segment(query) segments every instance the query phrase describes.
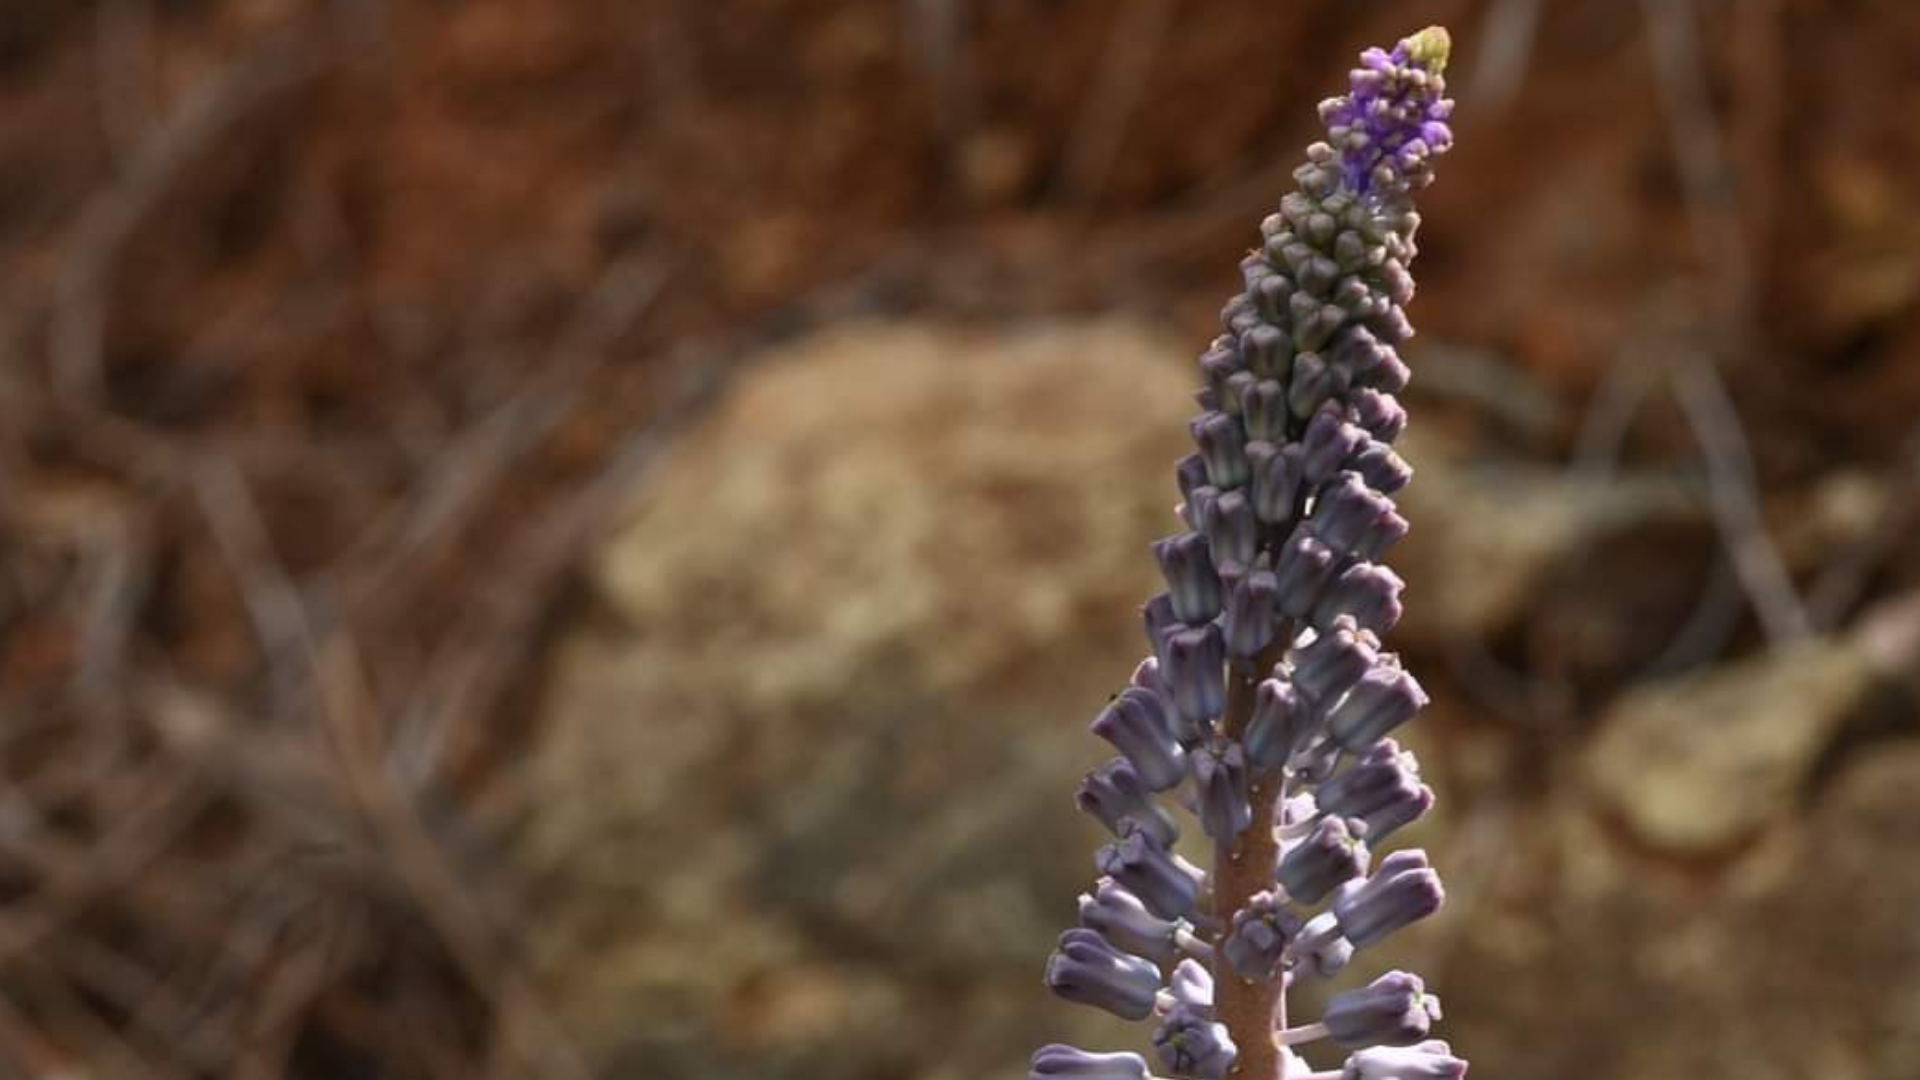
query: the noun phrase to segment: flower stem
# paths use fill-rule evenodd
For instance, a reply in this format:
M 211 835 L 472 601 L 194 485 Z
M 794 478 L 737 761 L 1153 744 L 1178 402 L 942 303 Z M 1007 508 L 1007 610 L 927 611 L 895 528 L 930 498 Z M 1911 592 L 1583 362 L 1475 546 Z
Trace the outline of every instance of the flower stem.
M 1235 1080 L 1287 1080 L 1282 1074 L 1284 1060 L 1273 1032 L 1285 1026 L 1284 984 L 1281 979 L 1251 980 L 1240 977 L 1226 961 L 1223 950 L 1215 949 L 1215 1007 L 1218 1018 L 1227 1028 L 1238 1050 L 1230 1075 Z M 1275 809 L 1286 796 L 1284 775 L 1277 769 L 1250 777 L 1252 825 L 1231 841 L 1217 844 L 1213 874 L 1216 918 L 1229 925 L 1235 912 L 1256 893 L 1273 888 L 1280 850 L 1273 824 Z M 1284 632 L 1257 659 L 1245 666 L 1237 664 L 1230 673 L 1223 732 L 1230 738 L 1240 738 L 1251 719 L 1257 684 L 1281 657 L 1292 633 Z

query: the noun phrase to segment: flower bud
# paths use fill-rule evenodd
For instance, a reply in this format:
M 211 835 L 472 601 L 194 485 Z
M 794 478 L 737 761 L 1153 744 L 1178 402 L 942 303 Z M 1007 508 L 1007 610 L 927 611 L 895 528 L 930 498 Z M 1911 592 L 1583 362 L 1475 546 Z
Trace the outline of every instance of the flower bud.
M 1164 791 L 1178 784 L 1185 771 L 1185 752 L 1176 739 L 1170 710 L 1158 696 L 1136 687 L 1129 687 L 1108 704 L 1089 726 L 1093 734 L 1108 741 L 1133 764 L 1141 779 L 1151 791 Z
M 1452 1055 L 1449 1045 L 1442 1040 L 1429 1040 L 1412 1047 L 1375 1047 L 1359 1051 L 1348 1058 L 1340 1074 L 1340 1080 L 1459 1080 L 1466 1075 L 1468 1066 L 1466 1061 Z
M 1117 882 L 1109 878 L 1101 878 L 1092 894 L 1082 893 L 1077 900 L 1081 925 L 1098 933 L 1108 942 L 1119 950 L 1147 958 L 1162 966 L 1172 963 L 1179 955 L 1176 935 L 1182 925 L 1178 921 L 1162 919 L 1152 914 L 1138 898 Z
M 1153 693 L 1163 700 L 1171 700 L 1172 695 L 1170 687 L 1162 673 L 1161 665 L 1156 657 L 1148 656 L 1137 664 L 1128 684 Z
M 1218 496 L 1208 509 L 1203 521 L 1204 531 L 1208 539 L 1210 556 L 1223 575 L 1230 571 L 1242 570 L 1253 562 L 1258 543 L 1258 522 L 1245 494 L 1240 491 L 1228 491 Z
M 1209 485 L 1206 481 L 1206 462 L 1197 454 L 1189 454 L 1181 458 L 1173 470 L 1173 481 L 1181 490 L 1181 519 L 1187 522 L 1187 528 L 1200 528 L 1200 507 L 1193 493 Z
M 1383 354 L 1391 351 L 1390 346 L 1383 345 L 1366 325 L 1355 324 L 1346 327 L 1327 351 L 1331 359 L 1351 371 L 1356 381 L 1364 385 L 1383 362 Z
M 1276 808 L 1276 820 L 1283 829 L 1291 830 L 1288 834 L 1289 838 L 1296 834 L 1303 835 L 1296 827 L 1308 824 L 1320 816 L 1313 794 L 1308 791 L 1288 798 Z
M 1280 524 L 1289 520 L 1294 514 L 1304 480 L 1304 451 L 1300 444 L 1292 442 L 1278 448 L 1268 443 L 1251 443 L 1247 449 L 1252 473 L 1250 485 L 1251 502 L 1257 519 L 1268 524 Z
M 1281 904 L 1273 891 L 1263 891 L 1253 895 L 1233 916 L 1230 931 L 1222 946 L 1225 957 L 1236 973 L 1247 979 L 1262 980 L 1273 978 L 1279 968 L 1287 945 L 1301 932 L 1301 921 Z
M 1368 531 L 1361 537 L 1350 553 L 1359 560 L 1378 562 L 1388 548 L 1405 538 L 1410 530 L 1409 522 L 1389 504 L 1386 512 L 1374 520 Z
M 1408 524 L 1397 512 L 1391 500 L 1369 488 L 1355 472 L 1343 471 L 1319 489 L 1309 521 L 1314 533 L 1335 552 L 1341 554 L 1361 554 L 1381 552 L 1406 534 Z
M 1299 699 L 1291 682 L 1277 678 L 1262 681 L 1257 687 L 1253 713 L 1242 741 L 1248 764 L 1260 771 L 1281 767 L 1313 733 L 1312 714 Z
M 1229 350 L 1211 349 L 1200 357 L 1199 364 L 1208 389 L 1223 400 L 1226 395 L 1226 385 L 1233 375 L 1244 371 L 1238 361 L 1238 357 Z
M 1321 299 L 1329 298 L 1340 276 L 1339 265 L 1331 258 L 1315 253 L 1302 262 L 1296 275 L 1298 289 Z M 1316 328 L 1316 333 L 1329 337 L 1339 325 L 1339 321 L 1330 319 L 1330 325 L 1323 328 Z M 1316 213 L 1315 218 L 1322 220 L 1330 227 L 1332 223 L 1331 216 Z M 1310 334 L 1305 340 L 1315 342 L 1304 347 L 1315 348 L 1319 345 Z M 1309 228 L 1308 239 L 1318 245 L 1317 239 L 1312 236 L 1313 229 Z
M 1236 657 L 1252 658 L 1271 643 L 1277 630 L 1278 579 L 1271 570 L 1255 570 L 1236 583 L 1229 595 L 1221 627 L 1227 652 Z
M 1393 395 L 1370 388 L 1363 387 L 1351 391 L 1347 399 L 1348 414 L 1352 421 L 1371 435 L 1373 439 L 1384 444 L 1392 444 L 1404 430 L 1407 420 L 1406 410 Z
M 1051 1044 L 1036 1051 L 1030 1062 L 1029 1080 L 1144 1080 L 1150 1080 L 1146 1060 L 1138 1054 L 1124 1052 L 1096 1053 L 1061 1044 Z
M 1327 724 L 1330 737 L 1344 749 L 1356 753 L 1366 750 L 1388 733 L 1413 717 L 1428 701 L 1427 695 L 1412 676 L 1395 664 L 1383 663 L 1368 671 L 1328 715 Z
M 1210 971 L 1202 964 L 1190 957 L 1178 963 L 1167 985 L 1169 995 L 1177 1005 L 1200 1010 L 1210 1010 L 1214 1003 L 1214 980 Z
M 1179 830 L 1172 816 L 1155 802 L 1132 763 L 1126 757 L 1116 757 L 1095 768 L 1084 777 L 1076 792 L 1076 807 L 1098 820 L 1117 837 L 1125 836 L 1130 826 L 1144 832 L 1157 844 L 1170 847 L 1179 838 Z
M 1255 327 L 1261 325 L 1260 315 L 1250 300 L 1243 292 L 1229 299 L 1220 312 L 1220 320 L 1222 328 L 1226 332 L 1223 336 L 1231 342 Z
M 1421 816 L 1433 805 L 1433 791 L 1421 782 L 1417 760 L 1411 752 L 1402 751 L 1393 739 L 1383 739 L 1369 748 L 1351 767 L 1323 782 L 1314 794 L 1319 806 L 1328 813 L 1363 820 L 1366 824 L 1365 838 L 1375 846 L 1393 832 Z
M 1244 439 L 1239 424 L 1225 413 L 1214 411 L 1198 416 L 1190 423 L 1190 430 L 1208 471 L 1209 478 L 1213 485 L 1224 490 L 1246 483 L 1248 465 L 1244 452 Z
M 1249 370 L 1260 379 L 1285 379 L 1290 371 L 1294 351 L 1288 337 L 1268 322 L 1261 322 L 1250 327 L 1239 339 L 1240 349 Z M 1264 280 L 1257 291 L 1256 306 L 1271 306 L 1284 303 L 1292 294 L 1292 285 L 1285 276 L 1275 275 Z
M 1369 486 L 1384 494 L 1391 495 L 1405 487 L 1412 479 L 1412 469 L 1392 448 L 1378 441 L 1370 441 L 1348 458 L 1347 467 L 1358 473 Z
M 1073 1002 L 1099 1008 L 1131 1021 L 1143 1019 L 1152 1013 L 1161 981 L 1158 967 L 1143 958 L 1120 952 L 1094 931 L 1078 928 L 1061 933 L 1056 951 L 1050 958 L 1045 971 L 1045 984 L 1061 997 Z
M 1371 634 L 1361 631 L 1350 617 L 1339 617 L 1325 629 L 1317 632 L 1308 644 L 1294 648 L 1292 655 L 1292 681 L 1306 697 L 1328 707 L 1378 663 L 1377 640 Z
M 1311 351 L 1312 346 L 1301 346 L 1295 358 L 1288 394 L 1289 411 L 1297 418 L 1304 419 L 1314 415 L 1321 405 L 1348 390 L 1350 377 L 1346 368 L 1329 364 L 1319 353 Z M 1307 341 L 1324 334 L 1324 321 L 1316 314 L 1306 326 L 1320 328 L 1304 336 Z M 1296 328 L 1295 337 L 1296 346 L 1303 340 L 1302 332 Z M 1324 311 L 1340 312 L 1338 308 L 1328 308 Z
M 1444 901 L 1444 893 L 1437 874 L 1428 866 L 1424 850 L 1411 849 L 1395 852 L 1385 858 L 1373 876 L 1356 887 L 1344 891 L 1335 899 L 1333 909 L 1344 936 L 1357 948 L 1363 948 L 1383 938 L 1400 928 L 1437 911 Z
M 1333 912 L 1322 912 L 1306 922 L 1299 933 L 1287 947 L 1287 955 L 1298 969 L 1325 979 L 1340 973 L 1349 963 L 1354 951 L 1353 945 L 1342 935 L 1339 923 Z
M 1113 878 L 1140 899 L 1151 912 L 1165 919 L 1184 918 L 1192 909 L 1205 875 L 1199 869 L 1156 843 L 1144 831 L 1129 831 L 1119 840 L 1102 846 L 1095 854 L 1095 866 L 1100 873 Z
M 1261 316 L 1267 322 L 1276 326 L 1287 319 L 1291 300 L 1295 287 L 1291 278 L 1286 274 L 1275 272 L 1261 280 L 1249 294 Z M 1249 353 L 1249 366 L 1263 377 L 1272 377 L 1284 383 L 1289 373 L 1293 354 L 1290 338 L 1273 327 L 1269 327 L 1274 344 L 1271 353 L 1257 361 L 1253 355 Z
M 1217 842 L 1227 842 L 1245 830 L 1251 822 L 1245 756 L 1240 744 L 1228 742 L 1224 749 L 1198 748 L 1189 757 L 1194 776 L 1199 818 L 1205 833 Z
M 1152 1036 L 1154 1047 L 1163 1065 L 1177 1075 L 1205 1080 L 1221 1080 L 1231 1068 L 1237 1055 L 1237 1049 L 1224 1025 L 1213 1018 L 1211 1012 L 1182 1005 L 1176 1007 L 1168 1013 Z
M 1397 394 L 1404 390 L 1410 381 L 1411 372 L 1392 344 L 1412 337 L 1413 329 L 1400 307 L 1389 304 L 1368 322 L 1382 343 L 1373 355 L 1374 363 L 1365 374 L 1355 376 L 1357 382 L 1389 394 Z
M 1367 846 L 1351 832 L 1344 819 L 1330 816 L 1319 820 L 1307 836 L 1288 847 L 1279 864 L 1276 877 L 1292 899 L 1304 903 L 1315 904 L 1336 887 L 1366 872 L 1370 859 Z
M 1330 581 L 1315 601 L 1310 620 L 1316 627 L 1328 626 L 1342 614 L 1350 615 L 1358 626 L 1379 634 L 1391 629 L 1400 619 L 1403 609 L 1399 597 L 1405 583 L 1391 569 L 1374 563 L 1360 562 L 1346 568 Z
M 1243 416 L 1247 399 L 1259 380 L 1250 372 L 1242 370 L 1235 372 L 1226 379 L 1220 391 L 1220 410 L 1235 416 Z
M 1166 671 L 1167 661 L 1166 650 L 1167 640 L 1172 633 L 1185 628 L 1185 624 L 1176 615 L 1170 593 L 1160 593 L 1151 598 L 1142 608 L 1143 625 L 1149 645 L 1162 672 Z
M 1191 503 L 1194 490 L 1209 483 L 1203 459 L 1196 452 L 1182 457 L 1176 465 L 1176 482 L 1183 501 Z
M 1290 617 L 1301 618 L 1313 610 L 1331 583 L 1336 559 L 1332 551 L 1303 527 L 1298 527 L 1282 549 L 1275 568 L 1281 611 Z
M 1288 417 L 1285 387 L 1274 378 L 1258 382 L 1249 389 L 1243 400 L 1243 415 L 1249 439 L 1266 441 L 1277 444 L 1285 441 Z
M 1206 540 L 1195 533 L 1185 533 L 1154 542 L 1153 552 L 1168 583 L 1174 614 L 1182 621 L 1195 626 L 1210 621 L 1220 610 L 1222 601 L 1220 583 Z
M 1210 624 L 1204 627 L 1179 631 L 1169 637 L 1167 679 L 1172 688 L 1174 705 L 1179 717 L 1178 731 L 1184 741 L 1193 741 L 1225 708 L 1225 650 L 1219 626 Z
M 1441 1016 L 1438 998 L 1425 993 L 1423 981 L 1416 975 L 1392 970 L 1364 987 L 1343 992 L 1331 998 L 1322 1020 L 1331 1038 L 1342 1047 L 1353 1048 L 1379 1044 L 1403 1046 L 1419 1042 L 1428 1037 L 1432 1022 Z
M 1367 442 L 1367 435 L 1358 427 L 1345 421 L 1339 409 L 1330 407 L 1313 413 L 1300 440 L 1303 452 L 1302 473 L 1305 483 L 1317 488 L 1346 467 L 1347 461 Z

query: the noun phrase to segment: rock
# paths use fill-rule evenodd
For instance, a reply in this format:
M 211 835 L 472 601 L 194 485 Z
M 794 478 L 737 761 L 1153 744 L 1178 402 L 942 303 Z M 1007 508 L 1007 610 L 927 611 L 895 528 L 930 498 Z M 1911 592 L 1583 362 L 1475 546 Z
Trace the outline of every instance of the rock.
M 1598 805 L 1617 817 L 1640 841 L 1678 856 L 1709 856 L 1725 853 L 1750 839 L 1774 818 L 1793 812 L 1798 793 L 1841 727 L 1869 696 L 1875 670 L 1861 650 L 1845 639 L 1825 639 L 1637 687 L 1623 694 L 1601 718 L 1600 729 L 1583 765 Z
M 1782 816 L 1746 853 L 1715 869 L 1682 871 L 1624 845 L 1572 798 L 1530 813 L 1515 827 L 1510 855 L 1486 899 L 1471 910 L 1454 910 L 1467 938 L 1440 979 L 1448 1009 L 1447 1036 L 1473 1056 L 1475 1072 L 1498 1076 L 1578 1076 L 1592 1080 L 1633 1080 L 1656 1076 L 1787 1078 L 1814 1074 L 1851 1080 L 1908 1080 L 1920 1043 L 1915 1010 L 1920 986 L 1920 831 L 1912 827 L 1914 792 L 1920 781 L 1920 739 L 1869 742 L 1847 761 L 1813 807 Z
M 1920 596 L 1908 596 L 1871 609 L 1851 633 L 1814 639 L 1793 647 L 1639 686 L 1621 694 L 1606 712 L 1582 764 L 1596 803 L 1628 828 L 1640 842 L 1678 856 L 1715 856 L 1734 850 L 1774 820 L 1796 811 L 1806 786 L 1849 722 L 1886 702 L 1900 680 L 1910 680 L 1920 653 Z M 1892 707 L 1911 716 L 1911 700 Z
M 1490 639 L 1527 616 L 1540 597 L 1544 581 L 1575 563 L 1590 571 L 1596 559 L 1606 559 L 1629 535 L 1678 526 L 1705 539 L 1709 533 L 1698 501 L 1679 481 L 1656 475 L 1587 477 L 1534 464 L 1479 460 L 1460 436 L 1415 421 L 1401 439 L 1399 449 L 1416 470 L 1415 481 L 1400 497 L 1401 509 L 1415 528 L 1393 557 L 1410 584 L 1406 638 L 1426 645 L 1463 633 Z M 1633 580 L 1616 574 L 1615 587 L 1633 588 Z
M 1142 655 L 1137 606 L 1159 586 L 1146 544 L 1174 528 L 1172 462 L 1187 450 L 1191 350 L 1125 321 L 1004 333 L 863 325 L 827 332 L 771 357 L 635 491 L 633 519 L 599 554 L 593 591 L 605 614 L 560 643 L 542 740 L 529 770 L 537 813 L 517 851 L 523 867 L 553 888 L 530 935 L 541 982 L 594 1064 L 614 1076 L 864 1077 L 982 1075 L 1014 1069 L 1037 1042 L 1098 1030 L 1039 986 L 1044 958 L 1090 876 L 1096 829 L 1071 811 L 1074 780 L 1106 755 L 1083 727 Z

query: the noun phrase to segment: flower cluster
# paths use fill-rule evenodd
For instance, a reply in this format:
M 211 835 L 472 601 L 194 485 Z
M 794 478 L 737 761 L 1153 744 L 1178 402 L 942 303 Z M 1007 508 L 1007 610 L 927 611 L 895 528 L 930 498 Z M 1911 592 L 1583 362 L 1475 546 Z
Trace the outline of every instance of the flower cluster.
M 1045 983 L 1063 998 L 1153 1024 L 1151 1043 L 1161 1069 L 1177 1077 L 1267 1080 L 1455 1080 L 1467 1066 L 1429 1032 L 1440 1008 L 1417 975 L 1395 971 L 1334 997 L 1319 1021 L 1287 1027 L 1284 990 L 1297 979 L 1335 976 L 1362 950 L 1442 906 L 1441 882 L 1419 849 L 1375 856 L 1382 842 L 1433 805 L 1416 760 L 1390 737 L 1426 703 L 1426 693 L 1381 640 L 1400 618 L 1402 582 L 1381 560 L 1409 528 L 1391 498 L 1412 476 L 1393 446 L 1407 419 L 1397 397 L 1410 375 L 1396 348 L 1413 333 L 1405 315 L 1418 219 L 1411 202 L 1451 143 L 1442 75 L 1449 44 L 1444 30 L 1433 28 L 1362 58 L 1348 93 L 1321 105 L 1329 138 L 1310 147 L 1293 191 L 1262 224 L 1263 244 L 1241 263 L 1245 287 L 1222 311 L 1223 332 L 1201 356 L 1200 414 L 1190 425 L 1197 451 L 1177 464 L 1182 531 L 1153 545 L 1168 587 L 1142 609 L 1150 654 L 1090 727 L 1119 754 L 1085 776 L 1076 803 L 1114 835 L 1093 858 L 1099 878 L 1046 966 Z M 1049 1045 L 1032 1056 L 1030 1079 L 1147 1080 L 1145 1056 Z M 1215 851 L 1211 873 L 1175 853 L 1181 827 L 1162 799 L 1189 810 Z M 1292 1047 L 1323 1040 L 1349 1051 L 1340 1069 L 1314 1074 Z

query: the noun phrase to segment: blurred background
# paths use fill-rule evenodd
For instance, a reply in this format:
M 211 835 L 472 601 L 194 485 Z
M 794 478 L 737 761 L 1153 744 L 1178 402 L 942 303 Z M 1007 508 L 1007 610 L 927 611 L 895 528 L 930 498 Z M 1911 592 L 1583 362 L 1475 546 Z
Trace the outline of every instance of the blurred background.
M 1105 756 L 1083 727 L 1141 654 L 1135 607 L 1158 586 L 1145 544 L 1170 530 L 1194 357 L 1355 52 L 1439 21 L 1453 28 L 1458 144 L 1426 201 L 1411 367 L 1405 656 L 1436 699 L 1412 737 L 1441 805 L 1416 831 L 1449 880 L 1449 908 L 1366 966 L 1419 969 L 1446 1002 L 1444 1031 L 1486 1080 L 1913 1080 L 1920 1063 L 1920 425 L 1919 8 L 1907 0 L 425 0 L 8 0 L 0 17 L 0 1078 L 1016 1078 L 1039 1042 L 1138 1045 L 1040 988 L 1042 962 L 1090 875 L 1097 830 L 1070 807 L 1079 773 Z

